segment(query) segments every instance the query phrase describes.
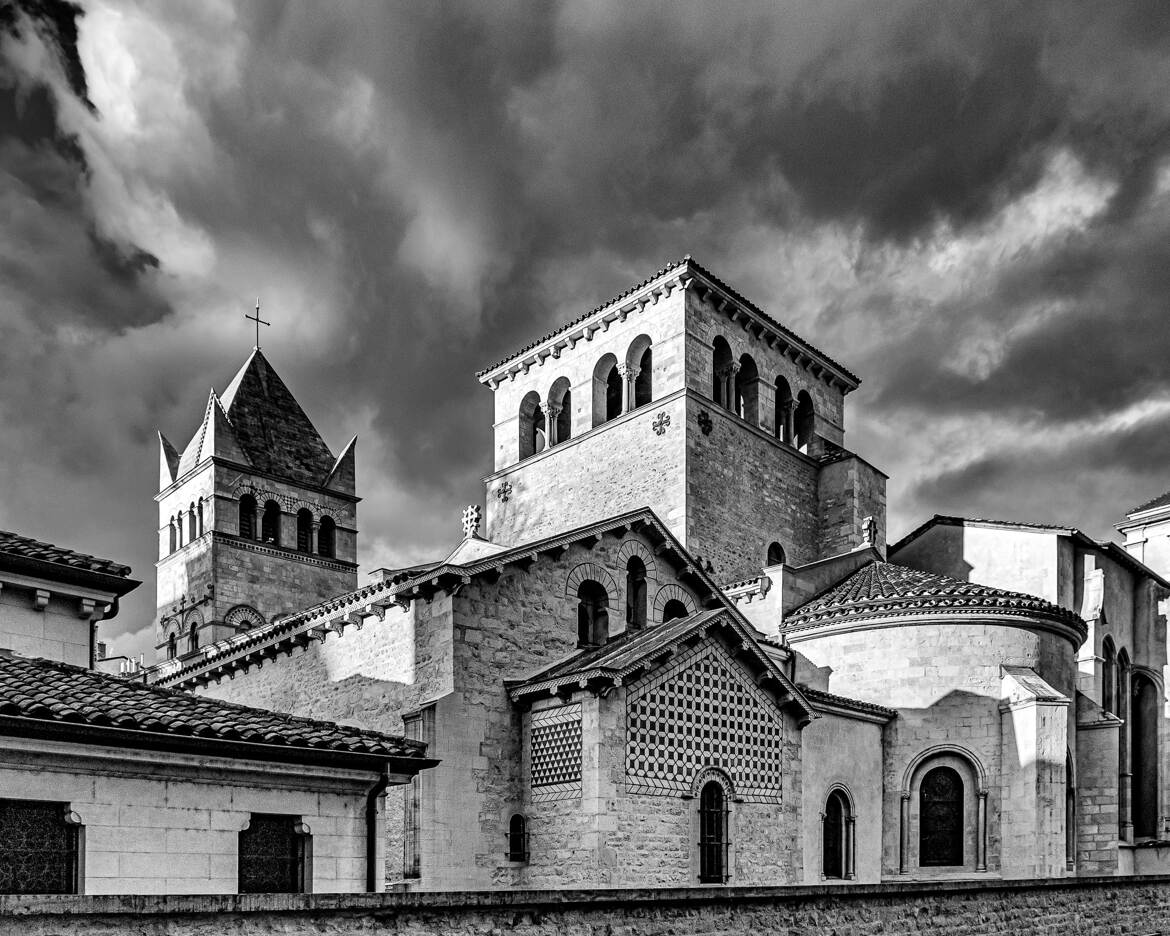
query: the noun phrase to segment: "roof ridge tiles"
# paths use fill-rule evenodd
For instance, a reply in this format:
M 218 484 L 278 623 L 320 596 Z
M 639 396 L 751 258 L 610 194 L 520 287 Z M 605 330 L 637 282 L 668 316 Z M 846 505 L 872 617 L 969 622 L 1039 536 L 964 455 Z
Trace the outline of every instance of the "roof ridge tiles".
M 544 343 L 579 325 L 599 313 L 646 287 L 659 278 L 683 266 L 690 266 L 714 286 L 758 316 L 785 336 L 803 346 L 856 385 L 860 385 L 860 378 L 831 357 L 792 331 L 696 261 L 687 253 L 679 260 L 668 264 L 635 285 L 626 289 L 572 320 L 557 327 L 540 338 L 477 372 L 477 378 L 481 378 L 508 363 L 527 354 Z

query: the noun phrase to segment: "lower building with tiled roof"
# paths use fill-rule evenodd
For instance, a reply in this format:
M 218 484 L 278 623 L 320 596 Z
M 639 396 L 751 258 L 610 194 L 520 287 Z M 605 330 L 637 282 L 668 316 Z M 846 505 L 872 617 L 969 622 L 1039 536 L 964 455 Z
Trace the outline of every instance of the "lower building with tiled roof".
M 130 577 L 130 566 L 38 540 L 11 531 L 0 531 L 0 649 L 27 655 L 60 660 L 91 668 L 98 657 L 97 628 L 100 621 L 113 619 L 118 613 L 120 599 L 142 583 Z
M 255 891 L 361 891 L 381 889 L 385 842 L 384 790 L 436 765 L 421 741 L 194 696 L 57 662 L 0 655 L 0 856 L 6 856 L 21 835 L 21 862 L 0 861 L 0 893 L 231 893 Z

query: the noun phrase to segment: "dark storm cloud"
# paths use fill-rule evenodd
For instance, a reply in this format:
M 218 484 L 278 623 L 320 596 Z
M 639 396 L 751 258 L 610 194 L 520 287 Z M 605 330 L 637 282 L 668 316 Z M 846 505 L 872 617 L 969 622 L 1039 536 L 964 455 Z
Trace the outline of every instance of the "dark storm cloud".
M 656 3 L 320 4 L 267 2 L 108 6 L 95 1 L 80 18 L 65 4 L 26 4 L 20 16 L 0 0 L 0 26 L 38 35 L 57 65 L 0 66 L 0 197 L 7 214 L 0 242 L 0 379 L 2 428 L 26 447 L 2 467 L 37 461 L 49 481 L 26 481 L 5 506 L 28 531 L 82 547 L 48 485 L 108 473 L 90 530 L 120 528 L 119 555 L 144 572 L 152 560 L 153 426 L 182 446 L 198 418 L 209 383 L 221 390 L 251 344 L 242 314 L 263 293 L 269 355 L 335 448 L 361 429 L 364 543 L 379 541 L 398 559 L 434 555 L 457 535 L 457 507 L 478 495 L 478 476 L 490 469 L 490 394 L 473 383 L 475 371 L 688 251 L 766 307 L 791 279 L 813 284 L 775 313 L 867 379 L 851 417 L 942 421 L 995 414 L 1020 426 L 1107 416 L 1166 391 L 1161 340 L 1170 226 L 1160 181 L 1170 137 L 1170 8 L 1162 4 L 857 2 L 736 5 Z M 1041 184 L 1062 152 L 1111 190 L 1108 208 L 1058 237 L 1007 238 L 970 287 L 910 289 L 901 271 L 948 239 L 976 237 Z M 1027 465 L 970 455 L 968 468 L 931 478 L 890 444 L 882 468 L 921 479 L 902 491 L 915 511 L 935 497 L 960 510 L 963 490 L 1012 490 L 1009 474 Z M 839 275 L 782 267 L 802 243 L 806 263 L 829 265 L 826 230 L 856 242 Z M 1081 445 L 1044 470 L 1070 473 L 1119 454 Z M 976 367 L 963 356 L 990 334 L 997 347 Z M 1147 468 L 1135 465 L 1129 481 L 1148 481 Z M 1011 512 L 1030 513 L 1032 494 Z

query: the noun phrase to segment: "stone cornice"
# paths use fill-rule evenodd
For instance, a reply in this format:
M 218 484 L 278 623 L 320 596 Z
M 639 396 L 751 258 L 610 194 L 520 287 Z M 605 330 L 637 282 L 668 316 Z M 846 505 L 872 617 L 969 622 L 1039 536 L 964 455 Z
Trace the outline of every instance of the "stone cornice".
M 479 380 L 493 390 L 501 383 L 559 356 L 562 349 L 573 349 L 578 340 L 589 340 L 596 331 L 606 331 L 613 321 L 624 322 L 630 315 L 642 312 L 646 307 L 672 295 L 675 290 L 693 288 L 702 300 L 709 302 L 715 309 L 786 356 L 820 380 L 847 393 L 861 385 L 858 377 L 782 325 L 686 255 L 681 261 L 667 266 L 643 282 L 611 299 L 582 316 L 478 373 Z

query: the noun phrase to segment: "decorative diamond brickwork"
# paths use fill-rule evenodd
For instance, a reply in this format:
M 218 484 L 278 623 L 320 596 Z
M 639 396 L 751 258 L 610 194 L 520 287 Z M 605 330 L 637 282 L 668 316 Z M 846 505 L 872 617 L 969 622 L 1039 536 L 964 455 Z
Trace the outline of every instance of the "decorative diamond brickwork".
M 720 644 L 707 641 L 683 655 L 673 664 L 632 685 L 628 691 L 626 768 L 629 791 L 662 795 L 691 794 L 695 776 L 706 767 L 719 767 L 731 777 L 737 797 L 754 802 L 780 802 L 782 786 L 783 717 L 773 700 L 756 686 Z
M 533 713 L 531 725 L 531 782 L 534 800 L 557 799 L 579 796 L 581 791 L 582 745 L 581 704 L 574 704 L 555 709 Z

